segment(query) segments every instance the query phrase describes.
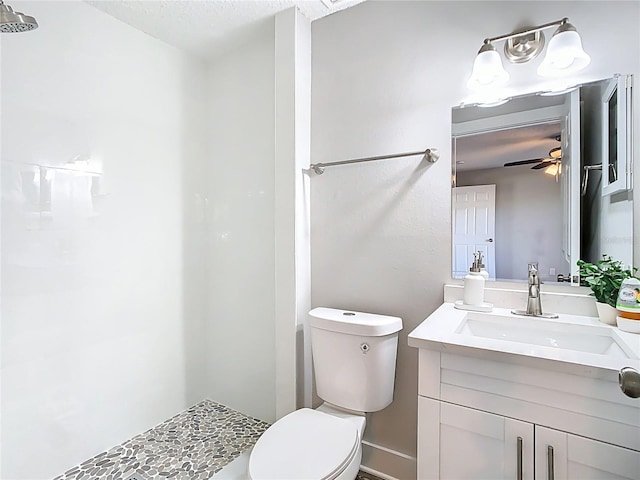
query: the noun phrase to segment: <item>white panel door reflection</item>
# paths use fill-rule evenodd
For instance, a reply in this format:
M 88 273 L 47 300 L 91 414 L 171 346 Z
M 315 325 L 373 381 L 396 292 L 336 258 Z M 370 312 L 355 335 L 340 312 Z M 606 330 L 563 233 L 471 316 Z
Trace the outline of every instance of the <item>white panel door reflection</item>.
M 477 186 L 457 187 L 453 189 L 454 193 L 453 207 L 454 211 L 452 264 L 454 278 L 462 278 L 469 272 L 469 268 L 473 262 L 473 253 L 481 251 L 484 258 L 484 264 L 490 279 L 496 279 L 495 260 L 495 199 L 496 185 L 478 185 Z

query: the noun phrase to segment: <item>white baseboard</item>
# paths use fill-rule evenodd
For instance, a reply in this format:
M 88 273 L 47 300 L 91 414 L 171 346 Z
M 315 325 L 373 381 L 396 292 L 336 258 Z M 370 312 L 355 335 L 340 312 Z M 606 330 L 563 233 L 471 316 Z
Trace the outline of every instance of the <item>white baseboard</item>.
M 385 447 L 363 440 L 363 457 L 361 466 L 361 470 L 386 480 L 408 480 L 416 478 L 416 457 Z

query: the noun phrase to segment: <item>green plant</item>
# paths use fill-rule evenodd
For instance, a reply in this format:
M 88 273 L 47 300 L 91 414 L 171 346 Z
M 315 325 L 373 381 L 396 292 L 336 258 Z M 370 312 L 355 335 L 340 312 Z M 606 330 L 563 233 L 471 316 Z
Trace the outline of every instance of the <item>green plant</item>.
M 605 254 L 602 259 L 595 264 L 590 263 L 580 260 L 577 261 L 580 276 L 586 285 L 590 287 L 597 301 L 615 307 L 619 290 L 623 280 L 633 276 L 638 269 L 634 267 L 625 269 L 620 261 L 613 260 L 610 256 Z

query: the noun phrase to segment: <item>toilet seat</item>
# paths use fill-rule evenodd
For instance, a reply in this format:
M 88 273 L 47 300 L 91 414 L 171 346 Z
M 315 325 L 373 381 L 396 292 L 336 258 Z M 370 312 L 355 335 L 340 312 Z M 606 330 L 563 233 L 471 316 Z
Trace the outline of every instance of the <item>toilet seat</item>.
M 360 443 L 358 429 L 349 421 L 315 410 L 304 408 L 287 415 L 273 424 L 259 439 L 254 447 L 249 460 L 249 477 L 253 480 L 298 480 L 302 479 L 325 480 L 334 479 L 346 468 L 357 453 Z

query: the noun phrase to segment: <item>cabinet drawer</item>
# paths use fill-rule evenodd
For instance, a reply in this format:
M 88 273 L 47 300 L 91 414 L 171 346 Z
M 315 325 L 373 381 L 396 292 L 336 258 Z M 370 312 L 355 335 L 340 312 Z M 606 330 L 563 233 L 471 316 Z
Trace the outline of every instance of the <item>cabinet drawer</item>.
M 617 385 L 617 372 L 612 372 L 587 369 L 584 376 L 525 365 L 421 349 L 420 354 L 420 369 L 419 394 L 451 403 L 465 406 L 576 434 L 583 437 L 594 438 L 616 445 L 640 451 L 640 402 L 624 396 Z

